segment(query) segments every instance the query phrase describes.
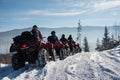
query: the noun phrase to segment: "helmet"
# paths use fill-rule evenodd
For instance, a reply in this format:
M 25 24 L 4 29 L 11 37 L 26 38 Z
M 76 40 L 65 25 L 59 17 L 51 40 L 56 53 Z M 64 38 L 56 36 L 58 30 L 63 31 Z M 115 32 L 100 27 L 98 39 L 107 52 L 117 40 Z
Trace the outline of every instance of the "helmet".
M 68 39 L 72 39 L 72 35 L 69 35 Z
M 69 37 L 72 37 L 72 35 L 69 35 Z
M 33 29 L 37 29 L 39 28 L 35 25 L 33 25 Z
M 65 34 L 62 34 L 62 37 L 65 37 Z
M 51 34 L 55 34 L 56 32 L 55 31 L 51 31 Z

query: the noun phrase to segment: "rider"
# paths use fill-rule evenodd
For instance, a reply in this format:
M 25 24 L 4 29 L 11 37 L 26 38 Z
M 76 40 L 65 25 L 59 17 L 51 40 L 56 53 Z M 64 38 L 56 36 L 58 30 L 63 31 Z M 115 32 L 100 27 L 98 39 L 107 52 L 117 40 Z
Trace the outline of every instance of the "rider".
M 56 43 L 54 42 L 59 41 L 57 35 L 56 37 L 56 32 L 55 31 L 51 31 L 51 36 L 48 37 L 48 42 L 52 43 Z
M 34 38 L 41 42 L 43 39 L 41 32 L 40 33 L 39 29 L 37 25 L 33 25 L 31 32 L 32 33 Z M 36 49 L 35 53 L 37 53 L 37 54 L 33 54 L 33 56 L 36 60 L 38 53 L 38 49 L 37 51 Z M 35 64 L 30 64 L 31 66 L 35 66 Z
M 68 39 L 68 43 L 70 47 L 70 51 L 73 52 L 73 47 L 74 49 L 75 42 L 72 37 L 72 35 L 69 35 Z
M 41 33 L 36 25 L 34 25 L 31 32 L 32 32 L 33 36 L 38 39 L 38 41 L 44 40 L 43 39 L 42 34 Z
M 69 35 L 68 40 L 70 43 L 74 44 L 75 42 L 72 37 L 72 35 Z
M 55 33 L 57 33 L 55 31 L 51 31 L 51 36 L 50 36 L 47 38 L 49 43 L 52 43 L 53 45 L 54 50 L 55 49 L 57 55 L 60 56 L 60 52 L 61 48 L 60 49 L 59 44 L 61 44 L 59 40 L 58 39 L 58 38 Z M 50 50 L 50 55 L 53 56 L 53 52 L 51 51 Z M 59 59 L 62 60 L 62 58 Z
M 64 34 L 62 34 L 62 36 L 60 40 L 65 46 L 66 44 L 67 42 L 68 44 L 68 40 L 66 39 Z

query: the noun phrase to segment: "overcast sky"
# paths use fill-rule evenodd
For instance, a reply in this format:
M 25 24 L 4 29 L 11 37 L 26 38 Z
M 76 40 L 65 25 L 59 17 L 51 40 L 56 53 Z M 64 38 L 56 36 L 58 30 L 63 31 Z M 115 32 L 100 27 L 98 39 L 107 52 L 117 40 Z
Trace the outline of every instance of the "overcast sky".
M 76 27 L 79 20 L 80 18 L 81 22 L 81 25 L 86 26 L 86 25 L 91 26 L 103 26 L 107 25 L 110 26 L 116 24 L 114 23 L 120 24 L 120 0 L 0 0 L 0 31 L 4 31 L 14 29 L 31 27 L 35 24 L 39 26 L 40 27 Z

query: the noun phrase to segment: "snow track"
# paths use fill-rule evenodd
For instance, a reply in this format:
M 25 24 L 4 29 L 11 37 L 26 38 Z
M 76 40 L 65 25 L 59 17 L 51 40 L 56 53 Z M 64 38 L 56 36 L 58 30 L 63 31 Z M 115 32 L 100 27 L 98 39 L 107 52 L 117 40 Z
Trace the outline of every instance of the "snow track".
M 120 80 L 120 53 L 115 51 L 116 50 L 108 50 L 110 51 L 98 52 L 89 52 L 85 53 L 85 52 L 74 54 L 76 55 L 70 56 L 64 60 L 59 60 L 54 62 L 54 61 L 49 62 L 44 68 L 36 67 L 28 67 L 27 64 L 24 68 L 17 70 L 19 71 L 14 71 L 10 65 L 3 67 L 0 68 L 0 80 Z

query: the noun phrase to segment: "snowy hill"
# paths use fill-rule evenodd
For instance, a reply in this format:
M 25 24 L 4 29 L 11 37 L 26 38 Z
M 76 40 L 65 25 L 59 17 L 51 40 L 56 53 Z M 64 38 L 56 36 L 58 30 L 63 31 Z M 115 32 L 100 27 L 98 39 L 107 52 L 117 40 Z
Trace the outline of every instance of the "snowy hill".
M 1 64 L 0 71 L 0 80 L 120 80 L 120 49 L 113 49 L 113 50 L 101 52 L 90 52 L 84 53 L 86 52 L 78 53 L 75 55 L 69 57 L 64 60 L 59 61 L 59 60 L 54 62 L 54 61 L 49 62 L 44 68 L 36 67 L 28 67 L 28 65 L 25 65 L 27 66 L 23 68 L 18 70 L 19 71 L 14 71 L 11 66 L 12 65 L 5 65 Z

